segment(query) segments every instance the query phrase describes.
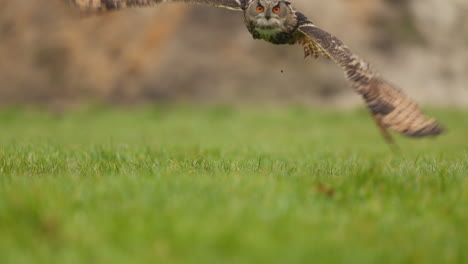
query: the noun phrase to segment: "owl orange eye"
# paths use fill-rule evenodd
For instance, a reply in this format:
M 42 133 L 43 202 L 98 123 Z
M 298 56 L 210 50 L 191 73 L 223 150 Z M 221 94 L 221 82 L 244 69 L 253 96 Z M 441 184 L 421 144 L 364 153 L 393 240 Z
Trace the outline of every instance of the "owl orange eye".
M 261 13 L 262 12 L 264 11 L 264 7 L 259 5 L 258 7 L 257 5 L 256 11 Z
M 275 7 L 271 10 L 275 13 L 279 13 L 281 10 L 281 8 L 277 6 L 278 7 Z

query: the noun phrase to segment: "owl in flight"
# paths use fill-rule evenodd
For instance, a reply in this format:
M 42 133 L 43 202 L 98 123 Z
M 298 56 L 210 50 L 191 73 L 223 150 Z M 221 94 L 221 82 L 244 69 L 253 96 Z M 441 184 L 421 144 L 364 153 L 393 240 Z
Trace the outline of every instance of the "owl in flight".
M 295 10 L 291 3 L 285 0 L 66 0 L 82 9 L 90 11 L 107 11 L 130 7 L 150 6 L 167 2 L 178 2 L 207 5 L 226 8 L 243 12 L 245 25 L 255 39 L 261 39 L 274 44 L 298 44 L 302 46 L 306 57 L 311 56 L 316 58 L 321 55 L 331 59 L 341 67 L 349 84 L 356 92 L 362 96 L 369 110 L 387 142 L 392 143 L 393 141 L 388 129 L 390 129 L 411 137 L 434 136 L 443 133 L 443 128 L 433 119 L 426 118 L 417 105 L 399 89 L 386 81 L 366 62 L 353 53 L 350 49 L 334 36 L 316 26 L 303 14 Z

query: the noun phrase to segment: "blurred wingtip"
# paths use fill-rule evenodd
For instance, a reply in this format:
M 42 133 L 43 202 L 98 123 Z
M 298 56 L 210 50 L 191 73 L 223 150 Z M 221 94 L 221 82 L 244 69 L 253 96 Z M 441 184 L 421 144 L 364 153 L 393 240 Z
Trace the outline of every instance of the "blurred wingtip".
M 438 136 L 442 134 L 446 131 L 445 127 L 440 124 L 434 120 L 430 120 L 432 121 L 427 125 L 419 129 L 415 130 L 406 130 L 402 131 L 402 134 L 406 135 L 406 136 L 415 138 L 428 137 L 434 137 Z
M 414 138 L 429 137 L 434 137 L 444 133 L 445 128 L 436 121 L 435 119 L 426 117 L 417 104 L 402 92 L 402 91 L 381 78 L 376 78 L 372 80 L 369 90 L 363 95 L 372 114 L 378 116 L 377 121 L 381 123 L 381 126 L 400 133 L 403 135 Z

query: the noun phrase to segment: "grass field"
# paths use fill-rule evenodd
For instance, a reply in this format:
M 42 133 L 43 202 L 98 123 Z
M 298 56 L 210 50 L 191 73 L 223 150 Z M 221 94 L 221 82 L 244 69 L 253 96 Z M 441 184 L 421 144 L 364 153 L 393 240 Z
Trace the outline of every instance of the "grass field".
M 468 111 L 440 110 L 431 111 L 450 129 L 447 134 L 436 139 L 411 140 L 398 137 L 401 153 L 390 152 L 366 111 L 336 112 L 296 107 L 262 108 L 173 106 L 126 109 L 91 108 L 56 116 L 43 111 L 19 109 L 0 110 L 0 259 L 1 264 L 40 263 L 468 263 Z

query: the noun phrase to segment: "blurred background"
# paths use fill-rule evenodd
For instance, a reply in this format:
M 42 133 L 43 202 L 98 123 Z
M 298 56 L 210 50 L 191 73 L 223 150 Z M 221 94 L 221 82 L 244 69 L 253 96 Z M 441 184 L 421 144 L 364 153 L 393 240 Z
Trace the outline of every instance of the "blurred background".
M 100 101 L 115 104 L 133 104 L 153 102 L 236 103 L 298 103 L 349 107 L 360 104 L 360 98 L 349 89 L 339 68 L 325 59 L 304 59 L 300 46 L 276 46 L 260 41 L 254 41 L 245 28 L 242 13 L 213 7 L 178 4 L 161 5 L 156 8 L 129 9 L 102 15 L 86 15 L 68 6 L 65 0 L 0 0 L 0 105 L 41 104 L 64 107 L 88 101 Z M 372 63 L 388 79 L 402 88 L 421 104 L 443 106 L 468 106 L 468 0 L 291 0 L 293 4 L 319 26 L 333 33 L 364 58 Z

